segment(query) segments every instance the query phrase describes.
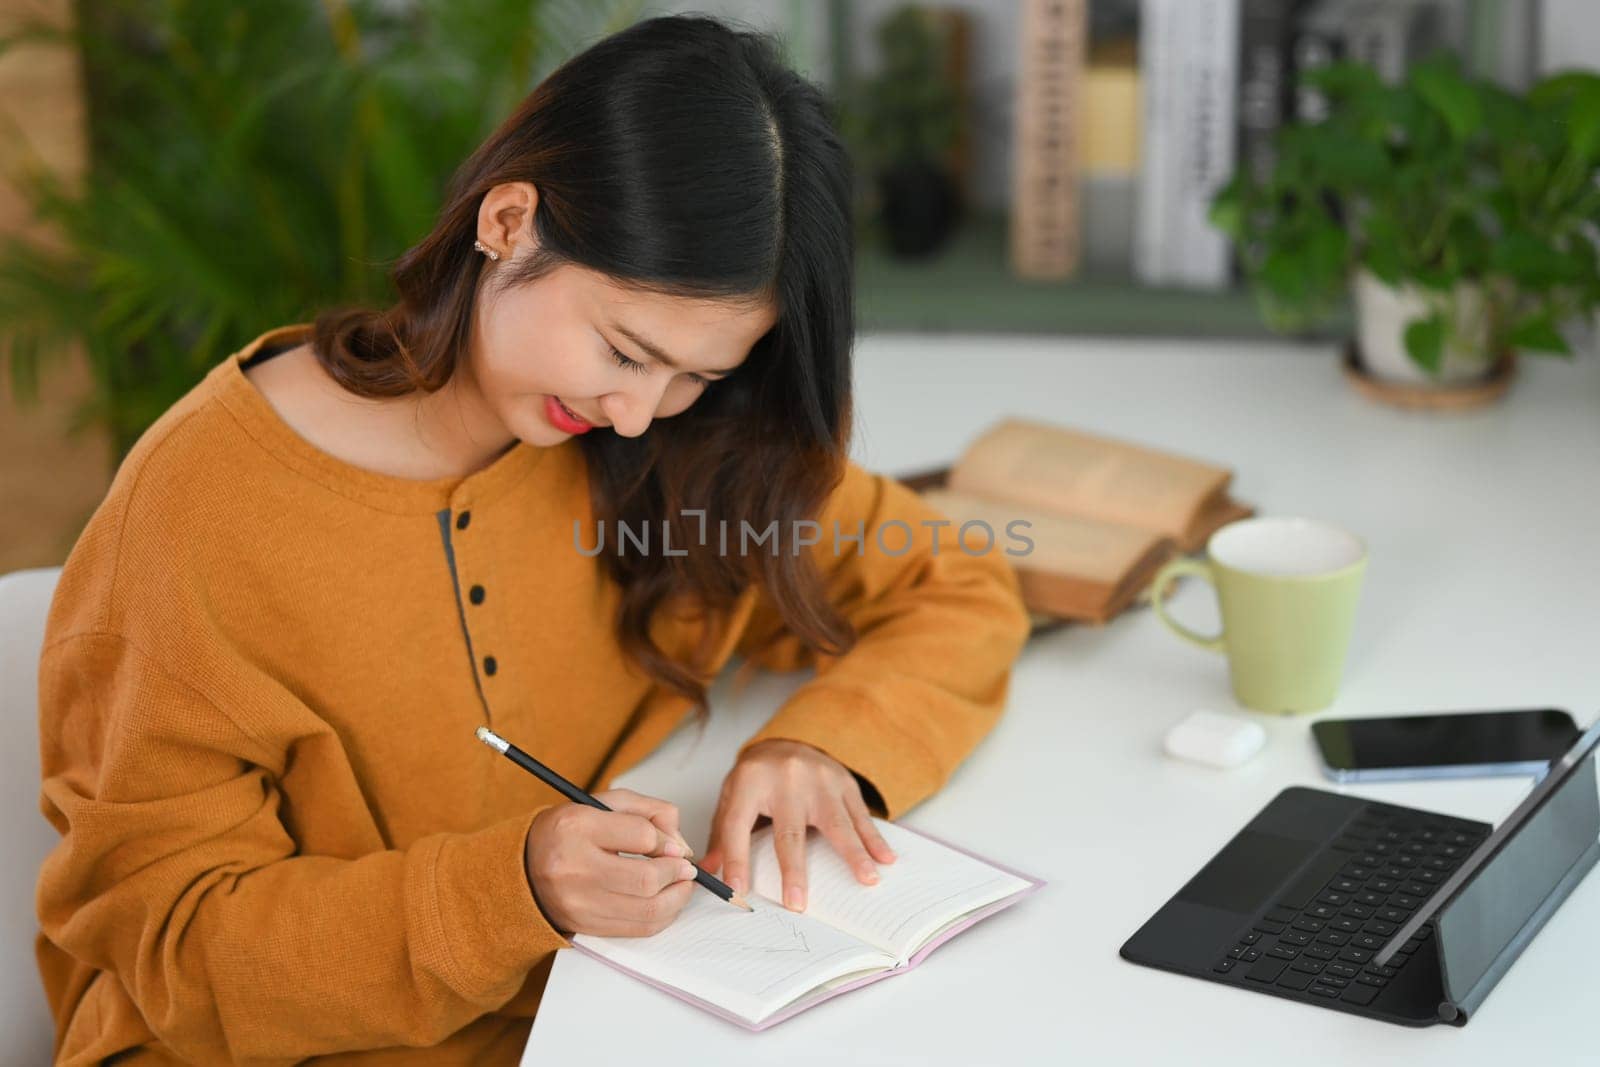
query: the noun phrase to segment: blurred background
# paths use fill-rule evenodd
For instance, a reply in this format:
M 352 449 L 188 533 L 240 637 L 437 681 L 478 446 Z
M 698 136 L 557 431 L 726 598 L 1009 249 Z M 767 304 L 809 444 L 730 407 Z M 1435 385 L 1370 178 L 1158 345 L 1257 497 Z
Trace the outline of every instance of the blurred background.
M 670 11 L 704 11 L 780 35 L 796 68 L 827 88 L 857 164 L 860 329 L 867 332 L 918 331 L 1260 339 L 1277 335 L 1350 344 L 1369 380 L 1448 395 L 1493 377 L 1512 353 L 1593 359 L 1600 207 L 1600 7 L 1591 0 L 996 0 L 910 5 L 883 0 L 723 0 L 696 4 L 558 0 L 251 0 L 247 3 L 140 0 L 0 0 L 0 544 L 0 572 L 62 563 L 132 441 L 222 357 L 267 328 L 308 318 L 329 303 L 388 300 L 385 266 L 426 231 L 450 170 L 564 57 L 635 19 Z

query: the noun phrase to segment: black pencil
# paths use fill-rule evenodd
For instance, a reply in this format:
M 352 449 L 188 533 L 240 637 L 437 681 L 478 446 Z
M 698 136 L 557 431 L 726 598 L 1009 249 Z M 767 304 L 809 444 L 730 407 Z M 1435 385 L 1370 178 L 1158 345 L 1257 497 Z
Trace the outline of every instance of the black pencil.
M 504 755 L 514 763 L 533 774 L 572 801 L 607 811 L 614 810 L 536 759 L 487 728 L 481 726 L 476 729 L 477 739 Z M 691 862 L 696 872 L 695 881 L 722 899 L 748 912 L 753 910 L 742 895 L 736 892 L 728 885 Z

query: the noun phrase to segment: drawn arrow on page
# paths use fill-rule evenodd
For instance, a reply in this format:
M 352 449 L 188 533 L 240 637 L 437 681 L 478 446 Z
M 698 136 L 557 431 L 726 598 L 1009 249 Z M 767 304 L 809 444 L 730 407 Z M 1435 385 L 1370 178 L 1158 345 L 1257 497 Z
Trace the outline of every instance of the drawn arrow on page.
M 724 945 L 744 951 L 756 951 L 768 953 L 810 953 L 809 945 L 804 933 L 797 925 L 770 912 L 766 912 L 772 922 L 779 924 L 789 932 L 787 937 L 779 931 L 777 938 L 778 943 L 759 945 L 744 941 L 721 937 L 705 939 L 701 942 L 702 946 Z

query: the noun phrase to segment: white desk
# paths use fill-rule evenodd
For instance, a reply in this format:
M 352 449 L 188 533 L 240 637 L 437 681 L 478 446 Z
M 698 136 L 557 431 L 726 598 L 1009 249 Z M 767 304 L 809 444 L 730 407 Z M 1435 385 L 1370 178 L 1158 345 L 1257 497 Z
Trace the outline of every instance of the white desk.
M 1235 711 L 1222 658 L 1178 641 L 1144 608 L 1099 629 L 1072 627 L 1034 639 L 1017 665 L 1008 713 L 941 792 L 904 820 L 1049 880 L 1045 890 L 945 945 L 917 972 L 832 1001 L 762 1034 L 748 1034 L 572 952 L 559 956 L 528 1045 L 528 1064 L 583 1062 L 602 1040 L 610 1063 L 812 1064 L 820 1057 L 847 1063 L 1306 1063 L 1505 1064 L 1532 1057 L 1553 1065 L 1600 1061 L 1600 1036 L 1591 1023 L 1600 986 L 1600 875 L 1587 877 L 1465 1026 L 1414 1030 L 1135 966 L 1117 957 L 1118 946 L 1283 786 L 1322 786 L 1304 718 L 1265 717 L 1269 746 L 1248 766 L 1229 773 L 1171 761 L 1158 748 L 1164 728 L 1198 704 Z M 1409 413 L 1370 404 L 1342 382 L 1333 350 L 1264 344 L 1135 343 L 1034 338 L 884 336 L 863 339 L 858 355 L 859 459 L 878 471 L 908 471 L 950 459 L 988 422 L 1006 413 L 1038 416 L 1226 463 L 1237 469 L 1236 493 L 1268 514 L 1311 514 L 1346 524 L 1368 540 L 1371 558 L 1341 692 L 1326 716 L 1431 709 L 1562 706 L 1587 725 L 1600 709 L 1600 365 L 1592 354 L 1575 363 L 1528 360 L 1504 404 L 1454 416 Z M 804 676 L 765 676 L 736 696 L 725 680 L 713 691 L 714 725 L 702 738 L 686 727 L 620 783 L 679 802 L 688 839 L 702 847 L 717 790 L 737 746 Z M 1529 788 L 1528 778 L 1347 788 L 1352 793 L 1497 823 Z M 1173 599 L 1175 613 L 1197 627 L 1215 629 L 1216 613 L 1206 585 L 1185 581 Z

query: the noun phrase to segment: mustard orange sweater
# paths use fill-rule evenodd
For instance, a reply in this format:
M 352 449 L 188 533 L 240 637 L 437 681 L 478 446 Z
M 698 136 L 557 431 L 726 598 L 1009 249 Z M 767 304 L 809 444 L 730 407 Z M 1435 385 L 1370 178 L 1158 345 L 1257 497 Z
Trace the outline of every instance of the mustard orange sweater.
M 40 670 L 43 812 L 63 835 L 38 882 L 39 964 L 58 1026 L 58 1062 L 80 1066 L 132 1048 L 130 1062 L 448 1064 L 517 1062 L 555 950 L 567 944 L 537 908 L 522 868 L 523 840 L 534 813 L 563 799 L 473 738 L 484 723 L 594 790 L 657 746 L 689 708 L 626 663 L 610 625 L 618 594 L 599 561 L 575 550 L 572 520 L 595 535 L 582 452 L 571 442 L 547 449 L 520 444 L 465 479 L 414 482 L 337 461 L 295 433 L 242 372 L 240 361 L 305 340 L 306 323 L 267 332 L 219 364 L 138 441 L 68 559 L 52 604 Z M 824 509 L 817 558 L 831 596 L 862 634 L 845 656 L 811 658 L 757 589 L 743 597 L 716 664 L 770 645 L 755 659 L 771 669 L 819 668 L 754 738 L 791 738 L 823 749 L 875 787 L 892 819 L 937 789 L 1000 714 L 1028 621 L 1002 555 L 968 556 L 921 521 L 940 517 L 902 485 L 852 466 Z M 891 556 L 872 541 L 835 555 L 828 531 L 902 520 L 915 535 L 910 551 Z M 670 618 L 653 630 L 664 649 L 689 657 L 699 633 Z M 709 783 L 729 768 L 705 767 Z

